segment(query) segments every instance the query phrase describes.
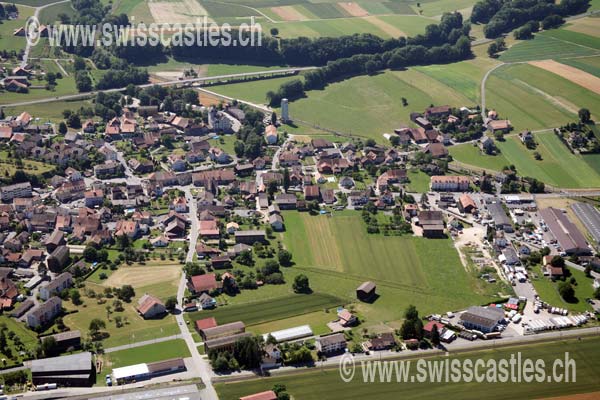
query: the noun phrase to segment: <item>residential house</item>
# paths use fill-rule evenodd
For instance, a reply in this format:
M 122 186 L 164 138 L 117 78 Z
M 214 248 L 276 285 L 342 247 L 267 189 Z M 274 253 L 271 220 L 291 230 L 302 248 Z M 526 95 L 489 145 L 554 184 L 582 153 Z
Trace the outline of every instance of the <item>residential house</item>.
M 68 264 L 70 260 L 70 253 L 69 248 L 65 245 L 61 245 L 57 247 L 54 250 L 47 259 L 46 262 L 49 269 L 54 272 L 61 272 Z
M 216 275 L 213 273 L 206 273 L 208 274 L 197 275 L 190 277 L 190 283 L 188 286 L 191 292 L 196 295 L 199 295 L 203 293 L 209 293 L 214 291 L 220 288 L 221 286 L 216 280 Z
M 61 313 L 62 305 L 62 300 L 58 297 L 54 296 L 49 299 L 45 302 L 33 308 L 26 316 L 26 321 L 27 325 L 31 328 L 37 328 L 48 324 L 57 316 Z
M 315 346 L 318 352 L 325 354 L 340 352 L 346 349 L 347 343 L 345 337 L 343 333 L 337 333 L 325 336 L 321 336 L 315 340 Z
M 54 295 L 60 295 L 61 292 L 71 287 L 73 283 L 71 273 L 65 272 L 59 275 L 50 282 L 45 282 L 40 286 L 39 293 L 41 300 L 47 300 Z
M 431 191 L 450 191 L 454 192 L 461 191 L 468 191 L 470 186 L 470 178 L 466 176 L 436 176 L 431 176 Z

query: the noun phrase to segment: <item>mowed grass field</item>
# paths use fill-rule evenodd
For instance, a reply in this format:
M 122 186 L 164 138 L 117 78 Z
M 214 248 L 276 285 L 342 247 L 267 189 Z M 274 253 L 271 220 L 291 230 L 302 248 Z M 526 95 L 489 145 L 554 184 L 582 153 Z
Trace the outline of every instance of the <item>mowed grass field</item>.
M 527 149 L 515 135 L 507 137 L 505 141 L 496 143 L 501 152 L 500 156 L 484 156 L 475 148 L 468 144 L 455 146 L 450 149 L 451 154 L 457 161 L 487 169 L 499 170 L 506 165 L 515 165 L 520 176 L 533 177 L 553 186 L 565 188 L 589 188 L 600 187 L 600 174 L 594 163 L 595 159 L 590 160 L 587 156 L 575 155 L 569 152 L 566 146 L 551 132 L 534 134 L 538 145 L 537 150 L 542 156 L 542 161 L 534 160 L 533 151 Z
M 537 34 L 533 40 L 521 41 L 514 45 L 499 57 L 500 60 L 506 62 L 516 62 L 534 60 L 552 59 L 568 57 L 577 57 L 595 55 L 600 53 L 596 48 L 592 48 L 569 42 L 550 35 Z
M 589 109 L 593 115 L 600 115 L 600 96 L 586 89 L 555 74 L 527 64 L 517 64 L 515 65 L 503 66 L 495 70 L 486 83 L 486 106 L 497 110 L 502 117 L 510 119 L 516 131 L 528 129 L 532 130 L 552 128 L 560 126 L 575 119 L 580 108 L 585 107 Z
M 371 398 L 380 400 L 411 399 L 417 400 L 439 398 L 441 394 L 445 399 L 480 400 L 483 392 L 489 400 L 515 399 L 552 398 L 579 393 L 588 393 L 600 391 L 600 338 L 585 338 L 581 340 L 573 340 L 531 345 L 474 352 L 458 355 L 449 354 L 451 359 L 490 360 L 509 360 L 513 354 L 522 353 L 522 358 L 539 359 L 544 361 L 546 374 L 552 374 L 552 367 L 556 359 L 565 359 L 564 351 L 569 351 L 569 357 L 576 362 L 576 381 L 567 383 L 540 382 L 524 383 L 480 383 L 463 381 L 459 383 L 399 383 L 395 381 L 387 383 L 364 383 L 360 368 L 356 368 L 356 374 L 351 382 L 346 383 L 341 380 L 338 368 L 313 370 L 303 373 L 237 382 L 216 384 L 216 389 L 221 399 L 232 400 L 255 393 L 271 389 L 276 384 L 285 384 L 289 394 L 297 399 L 309 400 L 332 399 L 358 399 Z M 411 364 L 411 377 L 416 374 L 416 359 Z M 581 399 L 597 398 L 591 394 Z M 442 360 L 447 357 L 437 357 L 432 360 Z
M 355 299 L 355 290 L 363 281 L 372 280 L 378 285 L 377 291 L 381 296 L 372 304 L 359 303 L 355 306 L 367 319 L 368 323 L 393 321 L 401 319 L 404 307 L 409 304 L 417 304 L 422 313 L 447 311 L 492 300 L 497 293 L 492 286 L 482 291 L 476 280 L 462 265 L 451 239 L 430 240 L 410 236 L 388 237 L 381 235 L 368 235 L 360 214 L 353 212 L 337 213 L 332 217 L 287 212 L 283 214 L 286 224 L 284 243 L 294 256 L 294 274 L 299 270 L 308 275 L 312 289 L 318 292 L 326 292 L 342 298 Z
M 290 103 L 290 114 L 293 119 L 304 121 L 325 128 L 333 129 L 348 134 L 373 138 L 378 141 L 383 141 L 383 133 L 390 132 L 399 125 L 408 123 L 410 111 L 423 110 L 431 104 L 451 104 L 456 106 L 471 105 L 474 101 L 442 82 L 444 78 L 434 79 L 416 69 L 411 69 L 404 71 L 388 71 L 372 76 L 361 76 L 331 84 L 326 89 L 307 92 L 307 97 L 294 101 Z M 218 86 L 213 86 L 210 90 L 232 97 L 260 103 L 266 102 L 266 91 L 277 90 L 281 83 L 295 78 L 277 78 L 277 79 Z M 408 106 L 402 108 L 401 97 L 407 98 Z

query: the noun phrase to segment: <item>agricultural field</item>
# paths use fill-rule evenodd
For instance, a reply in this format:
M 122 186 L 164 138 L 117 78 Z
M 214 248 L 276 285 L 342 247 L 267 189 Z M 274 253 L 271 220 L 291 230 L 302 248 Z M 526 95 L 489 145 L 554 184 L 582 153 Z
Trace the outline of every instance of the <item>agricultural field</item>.
M 150 266 L 135 265 L 131 266 L 122 266 L 116 271 L 111 274 L 107 279 L 102 282 L 102 285 L 108 287 L 119 287 L 125 284 L 131 285 L 140 295 L 144 292 L 154 295 L 164 301 L 169 297 L 175 295 L 177 291 L 177 286 L 182 272 L 180 264 L 176 264 L 168 265 L 166 261 L 160 265 Z
M 595 17 L 589 17 L 581 18 L 571 21 L 564 26 L 563 29 L 576 32 L 595 37 L 600 37 L 600 29 L 598 28 L 599 18 L 594 16 Z
M 595 167 L 593 155 L 575 155 L 569 152 L 566 146 L 551 132 L 534 134 L 538 145 L 537 150 L 542 156 L 542 160 L 534 160 L 533 151 L 527 149 L 521 142 L 518 137 L 514 135 L 507 137 L 505 141 L 495 141 L 501 152 L 499 156 L 489 156 L 481 155 L 478 149 L 467 145 L 459 145 L 451 148 L 450 152 L 455 160 L 474 166 L 486 169 L 499 170 L 506 165 L 515 165 L 521 176 L 533 177 L 553 186 L 567 188 L 577 188 L 600 187 L 600 171 Z
M 417 110 L 423 110 L 431 104 L 471 105 L 473 101 L 442 82 L 443 78 L 433 79 L 415 68 L 403 71 L 386 71 L 373 76 L 361 76 L 331 84 L 326 89 L 307 92 L 307 97 L 289 103 L 291 118 L 318 126 L 357 136 L 372 138 L 380 142 L 384 140 L 383 133 L 390 132 L 400 124 L 406 124 L 409 120 L 409 112 Z M 276 79 L 211 87 L 212 91 L 235 98 L 262 103 L 266 101 L 265 95 L 267 91 L 277 89 L 282 82 L 295 78 L 278 78 Z M 402 96 L 408 100 L 408 107 L 401 107 Z
M 328 332 L 325 327 L 326 323 L 334 319 L 332 315 L 323 311 L 343 305 L 347 300 L 323 293 L 316 292 L 311 294 L 289 294 L 278 297 L 267 298 L 260 296 L 261 300 L 256 300 L 257 296 L 254 296 L 254 300 L 246 303 L 219 307 L 213 310 L 205 310 L 186 314 L 192 322 L 200 319 L 214 317 L 219 325 L 242 320 L 253 332 L 266 333 L 279 329 L 292 327 L 297 321 L 304 321 L 298 325 L 307 324 L 317 327 L 322 332 Z
M 34 9 L 26 6 L 17 6 L 19 13 L 19 18 L 11 21 L 3 21 L 0 25 L 0 49 L 9 51 L 14 50 L 18 52 L 26 47 L 26 38 L 22 36 L 13 36 L 14 30 L 21 27 L 24 27 L 28 18 L 34 14 Z
M 533 40 L 521 41 L 511 47 L 499 57 L 499 60 L 505 62 L 517 62 L 534 60 L 553 59 L 571 57 L 578 57 L 596 55 L 600 54 L 599 49 L 579 45 L 576 43 L 571 43 L 550 35 L 536 34 Z
M 600 98 L 597 94 L 551 72 L 526 64 L 518 64 L 501 67 L 495 70 L 486 83 L 487 107 L 496 109 L 502 117 L 510 119 L 517 132 L 526 129 L 534 130 L 551 128 L 560 126 L 575 119 L 580 108 L 586 107 L 594 114 L 600 114 Z
M 189 350 L 184 340 L 180 339 L 173 340 L 127 349 L 109 353 L 105 353 L 98 357 L 102 362 L 102 370 L 97 372 L 96 384 L 103 385 L 105 384 L 104 376 L 112 373 L 113 369 L 141 363 L 151 363 L 176 358 L 183 358 L 190 357 Z
M 10 2 L 13 3 L 17 5 L 23 5 L 31 7 L 38 7 L 55 2 L 55 0 L 16 0 Z
M 497 296 L 498 288 L 490 285 L 485 291 L 480 291 L 472 274 L 463 267 L 451 241 L 446 239 L 430 240 L 410 236 L 394 237 L 367 234 L 364 223 L 359 214 L 342 212 L 332 217 L 285 212 L 284 217 L 286 224 L 284 243 L 294 256 L 295 265 L 289 269 L 296 273 L 300 271 L 309 277 L 311 288 L 317 292 L 326 292 L 342 298 L 354 300 L 356 287 L 365 280 L 372 280 L 378 284 L 378 292 L 381 296 L 372 304 L 356 304 L 357 311 L 366 318 L 368 324 L 400 320 L 404 305 L 416 303 L 423 314 L 461 308 L 471 304 L 483 304 Z M 426 255 L 433 253 L 437 255 L 435 261 Z M 333 279 L 337 284 L 331 285 Z
M 509 164 L 516 165 L 519 175 L 537 178 L 546 183 L 557 187 L 574 188 L 600 187 L 600 174 L 587 162 L 586 157 L 570 153 L 564 144 L 551 132 L 535 134 L 535 139 L 538 143 L 537 151 L 542 155 L 542 160 L 538 161 L 533 156 L 533 152 L 527 149 L 516 136 L 507 137 L 505 141 L 496 143 Z M 473 159 L 462 159 L 457 156 L 457 160 L 479 166 L 484 166 L 475 164 Z
M 383 400 L 401 399 L 420 399 L 437 397 L 442 392 L 447 399 L 476 400 L 481 399 L 481 392 L 477 388 L 478 383 L 429 383 L 416 387 L 414 383 L 400 383 L 396 382 L 364 384 L 361 369 L 357 367 L 357 374 L 351 382 L 346 383 L 341 380 L 337 366 L 328 370 L 323 369 L 290 375 L 250 380 L 234 383 L 217 384 L 216 388 L 220 398 L 230 400 L 251 394 L 271 389 L 275 384 L 284 384 L 290 396 L 307 400 L 327 398 L 346 398 L 350 399 L 375 398 Z M 572 340 L 548 343 L 473 352 L 450 356 L 461 360 L 468 359 L 498 360 L 508 359 L 519 351 L 524 358 L 544 360 L 547 374 L 556 359 L 565 356 L 556 349 L 568 349 L 570 358 L 576 360 L 577 370 L 576 382 L 564 383 L 499 383 L 486 385 L 486 397 L 491 399 L 512 398 L 552 398 L 580 393 L 592 393 L 581 398 L 594 398 L 593 392 L 600 391 L 600 338 L 585 338 L 581 340 Z M 440 355 L 433 360 L 443 360 Z
M 558 60 L 559 62 L 576 68 L 580 70 L 588 73 L 593 75 L 598 78 L 600 78 L 600 56 L 593 56 L 588 58 L 566 59 L 562 59 Z
M 64 14 L 70 17 L 76 15 L 75 11 L 72 7 L 70 2 L 53 5 L 45 8 L 40 11 L 39 16 L 40 23 L 45 24 L 52 24 L 60 20 L 59 15 Z
M 424 32 L 425 26 L 437 21 L 423 17 L 415 16 L 389 15 L 383 16 L 372 16 L 361 18 L 351 18 L 320 20 L 307 20 L 293 21 L 281 23 L 260 22 L 264 30 L 268 32 L 272 28 L 277 28 L 279 31 L 279 36 L 285 38 L 290 38 L 302 36 L 310 37 L 335 36 L 349 35 L 356 33 L 370 33 L 385 38 L 405 36 L 412 36 Z

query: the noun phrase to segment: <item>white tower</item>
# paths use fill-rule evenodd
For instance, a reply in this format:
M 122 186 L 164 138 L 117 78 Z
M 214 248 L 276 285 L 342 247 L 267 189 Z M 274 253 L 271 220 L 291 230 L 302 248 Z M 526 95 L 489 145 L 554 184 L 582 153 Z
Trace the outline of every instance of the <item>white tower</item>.
M 283 123 L 287 123 L 290 119 L 289 118 L 289 111 L 288 100 L 287 98 L 283 98 L 281 101 L 281 119 Z

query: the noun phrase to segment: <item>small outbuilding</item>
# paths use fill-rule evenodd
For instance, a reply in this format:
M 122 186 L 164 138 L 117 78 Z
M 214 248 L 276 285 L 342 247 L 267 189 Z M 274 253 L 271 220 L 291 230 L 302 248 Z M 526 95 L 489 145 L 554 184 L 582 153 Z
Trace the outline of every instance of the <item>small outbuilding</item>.
M 362 283 L 356 290 L 356 294 L 358 299 L 365 302 L 369 302 L 373 301 L 376 297 L 376 284 L 370 281 Z

